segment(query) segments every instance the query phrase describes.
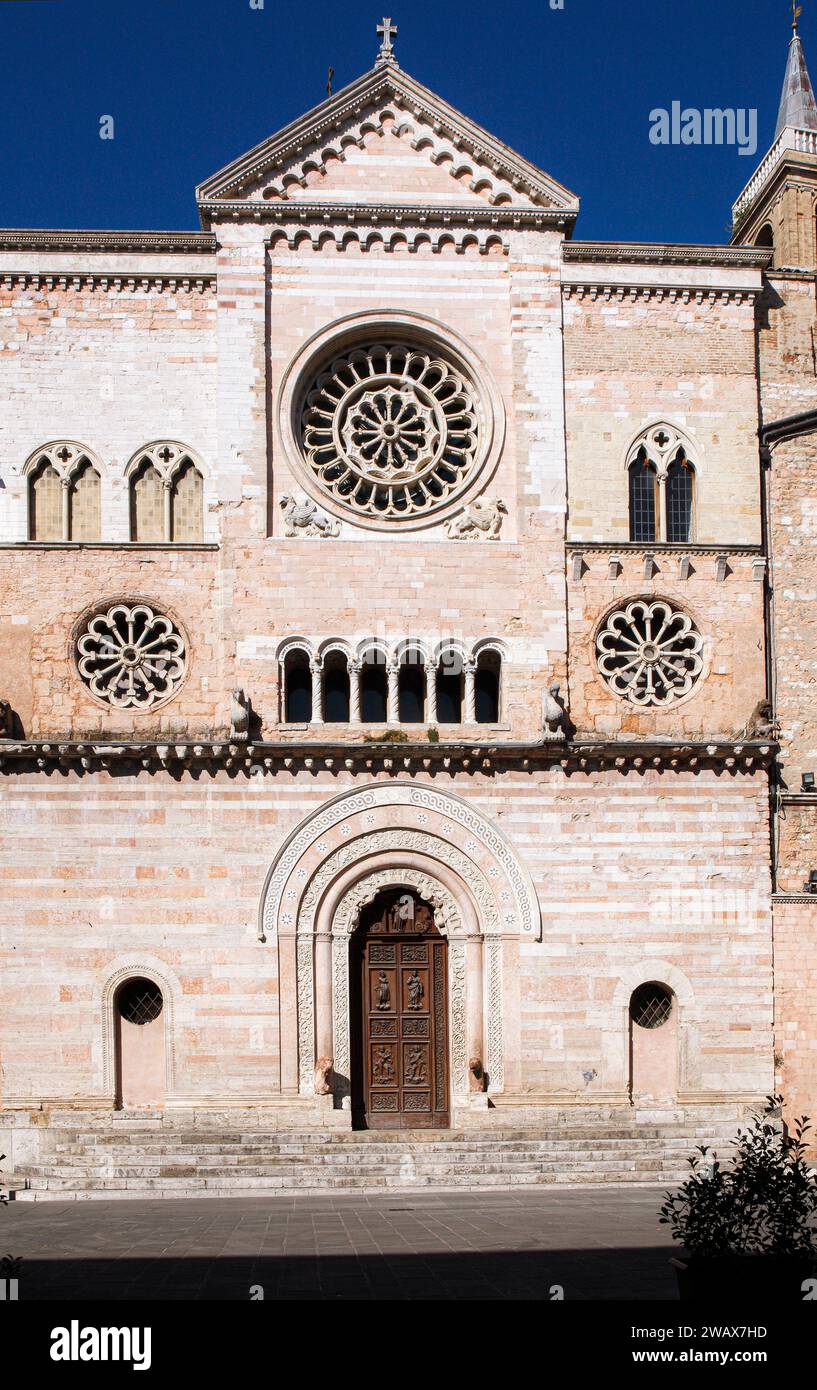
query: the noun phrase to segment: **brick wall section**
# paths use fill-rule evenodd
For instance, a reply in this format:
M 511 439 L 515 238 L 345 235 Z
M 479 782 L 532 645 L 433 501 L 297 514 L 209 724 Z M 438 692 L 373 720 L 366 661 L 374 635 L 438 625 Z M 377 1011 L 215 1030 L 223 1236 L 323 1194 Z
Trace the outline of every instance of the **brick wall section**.
M 777 1083 L 786 1100 L 786 1116 L 789 1121 L 804 1114 L 811 1117 L 813 1129 L 810 1138 L 810 1149 L 817 1155 L 817 968 L 817 900 L 786 901 L 778 899 L 773 904 L 775 950 L 775 1043 Z
M 574 582 L 569 569 L 570 717 L 582 734 L 636 737 L 676 736 L 698 738 L 718 734 L 726 738 L 738 735 L 766 691 L 763 586 L 755 577 L 755 556 L 731 554 L 727 578 L 721 583 L 715 579 L 717 556 L 708 553 L 693 554 L 689 579 L 679 580 L 679 553 L 663 553 L 656 556 L 657 574 L 645 582 L 643 552 L 617 551 L 583 551 L 582 580 Z M 704 670 L 690 693 L 672 706 L 641 709 L 612 693 L 597 670 L 594 640 L 609 611 L 639 595 L 665 600 L 690 615 L 704 638 Z M 617 555 L 622 569 L 615 580 L 609 578 L 609 559 Z
M 347 776 L 204 776 L 197 779 L 142 773 L 133 778 L 22 775 L 8 779 L 0 812 L 4 847 L 0 973 L 0 1053 L 3 1057 L 3 1098 L 9 1104 L 51 1097 L 100 1098 L 103 986 L 118 967 L 155 959 L 178 985 L 174 1023 L 179 1093 L 189 1096 L 274 1096 L 278 1085 L 276 941 L 256 941 L 257 916 L 265 872 L 284 837 L 310 812 L 355 781 Z M 771 965 L 765 794 L 756 779 L 652 772 L 568 777 L 555 769 L 542 773 L 510 772 L 500 780 L 475 775 L 455 789 L 505 832 L 533 877 L 543 910 L 543 941 L 521 945 L 520 980 L 520 1031 L 521 1090 L 532 1095 L 581 1095 L 622 1087 L 627 1005 L 613 1000 L 624 973 L 660 959 L 681 971 L 692 997 L 681 1017 L 684 1055 L 681 1072 L 687 1094 L 761 1095 L 771 1086 Z M 444 791 L 453 779 L 434 781 Z
M 625 297 L 570 298 L 565 301 L 565 385 L 570 489 L 568 535 L 571 540 L 625 541 L 629 540 L 627 450 L 638 434 L 663 418 L 685 431 L 693 442 L 697 484 L 695 539 L 710 544 L 756 544 L 760 543 L 758 415 L 753 302 L 748 298 L 739 302 L 677 302 Z M 673 268 L 666 273 L 667 287 L 678 282 Z M 594 278 L 611 273 L 606 266 Z

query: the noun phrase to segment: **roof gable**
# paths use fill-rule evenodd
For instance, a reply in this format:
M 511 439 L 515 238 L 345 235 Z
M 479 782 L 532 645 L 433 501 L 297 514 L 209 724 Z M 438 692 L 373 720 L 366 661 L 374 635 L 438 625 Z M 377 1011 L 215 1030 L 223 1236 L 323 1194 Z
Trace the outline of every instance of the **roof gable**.
M 257 214 L 260 205 L 317 201 L 369 205 L 394 204 L 443 206 L 473 214 L 497 208 L 577 214 L 579 201 L 572 193 L 422 86 L 391 61 L 386 61 L 206 180 L 196 191 L 203 219 L 217 218 L 220 205 L 250 204 Z

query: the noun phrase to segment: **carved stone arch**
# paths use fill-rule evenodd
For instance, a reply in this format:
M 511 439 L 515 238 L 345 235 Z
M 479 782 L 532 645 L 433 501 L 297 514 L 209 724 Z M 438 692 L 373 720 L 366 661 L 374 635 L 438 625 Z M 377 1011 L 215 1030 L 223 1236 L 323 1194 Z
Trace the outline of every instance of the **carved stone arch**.
M 293 892 L 292 902 L 300 898 L 288 885 L 303 856 L 315 848 L 317 859 L 324 863 L 330 844 L 338 848 L 356 835 L 399 829 L 400 824 L 420 826 L 426 832 L 432 815 L 441 829 L 440 841 L 449 845 L 452 852 L 476 856 L 492 881 L 507 880 L 508 899 L 502 899 L 503 909 L 497 924 L 498 933 L 521 937 L 525 940 L 541 940 L 542 925 L 539 901 L 529 873 L 506 836 L 471 803 L 451 792 L 420 783 L 397 780 L 344 791 L 307 816 L 286 839 L 274 857 L 262 890 L 259 918 L 259 936 L 267 940 L 278 933 L 280 916 L 287 911 L 285 893 Z
M 124 473 L 128 479 L 145 458 L 149 459 L 161 476 L 169 481 L 173 478 L 183 464 L 188 460 L 206 481 L 208 474 L 208 470 L 197 452 L 178 440 L 161 438 L 147 443 L 134 452 L 125 466 Z M 162 457 L 164 451 L 168 451 L 173 455 L 168 458 Z
M 623 468 L 625 473 L 637 458 L 642 447 L 659 472 L 673 460 L 680 447 L 697 474 L 704 459 L 703 447 L 690 435 L 686 428 L 669 416 L 660 416 L 644 423 L 637 433 L 630 438 L 623 457 Z M 656 437 L 662 429 L 667 432 L 668 440 L 665 445 L 659 445 Z
M 176 977 L 164 963 L 151 956 L 120 957 L 120 962 L 106 978 L 101 995 L 102 1027 L 102 1091 L 106 1098 L 116 1099 L 116 1026 L 114 1007 L 117 990 L 127 979 L 145 977 L 161 989 L 165 1019 L 165 1065 L 166 1099 L 170 1099 L 176 1091 L 176 1065 L 175 1020 L 182 994 L 181 987 Z
M 337 638 L 327 638 L 319 643 L 315 655 L 322 664 L 328 655 L 336 652 L 346 657 L 351 662 L 354 658 L 354 649 L 350 643 L 343 639 Z
M 355 896 L 343 907 L 347 892 L 361 893 L 357 886 L 373 874 L 388 876 L 379 882 L 399 883 L 418 873 L 424 886 L 435 885 L 431 902 L 445 919 L 450 945 L 451 997 L 470 1019 L 472 1043 L 458 1051 L 457 1087 L 464 1095 L 468 1055 L 479 1055 L 486 1065 L 492 1091 L 519 1083 L 518 942 L 541 939 L 540 907 L 530 876 L 504 835 L 479 810 L 456 795 L 428 786 L 396 781 L 341 793 L 301 822 L 282 845 L 269 870 L 260 905 L 259 937 L 277 942 L 282 989 L 297 999 L 297 1016 L 282 1017 L 282 1089 L 312 1095 L 316 1055 L 338 1055 L 341 1075 L 348 1053 L 348 942 Z
M 501 658 L 504 663 L 508 658 L 508 650 L 507 645 L 502 639 L 493 637 L 486 637 L 475 642 L 472 648 L 472 655 L 474 659 L 484 652 L 489 651 L 494 652 Z
M 293 636 L 285 639 L 279 644 L 276 650 L 276 659 L 279 663 L 284 661 L 289 654 L 296 650 L 305 652 L 311 661 L 315 654 L 313 645 L 308 638 L 300 636 Z
M 394 663 L 399 665 L 409 652 L 419 652 L 426 664 L 432 661 L 431 649 L 426 641 L 420 638 L 412 638 L 408 637 L 400 639 L 393 650 L 392 659 Z
M 63 478 L 69 478 L 83 462 L 87 461 L 102 479 L 105 474 L 105 470 L 97 454 L 79 441 L 67 439 L 59 439 L 48 442 L 30 453 L 19 472 L 27 478 L 39 465 L 45 458 Z M 68 451 L 71 457 L 61 457 L 62 451 Z M 12 472 L 18 471 L 13 467 Z

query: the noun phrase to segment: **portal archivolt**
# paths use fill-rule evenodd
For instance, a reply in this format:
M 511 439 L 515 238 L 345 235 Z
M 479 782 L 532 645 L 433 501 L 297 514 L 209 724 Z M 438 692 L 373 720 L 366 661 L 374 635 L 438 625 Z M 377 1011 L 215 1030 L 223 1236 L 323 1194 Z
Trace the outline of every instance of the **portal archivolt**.
M 468 1104 L 470 1059 L 477 1057 L 488 1074 L 490 1091 L 513 1088 L 518 1055 L 517 965 L 520 941 L 541 939 L 539 908 L 532 881 L 504 835 L 484 816 L 460 798 L 426 786 L 394 782 L 339 795 L 302 822 L 283 845 L 270 870 L 262 900 L 259 935 L 278 944 L 281 999 L 296 999 L 297 1013 L 281 1011 L 281 1081 L 283 1093 L 313 1095 L 316 1059 L 333 1058 L 336 1104 L 348 1104 L 350 1059 L 349 944 L 362 910 L 384 887 L 412 890 L 433 907 L 436 928 L 448 939 L 448 987 L 453 1103 Z

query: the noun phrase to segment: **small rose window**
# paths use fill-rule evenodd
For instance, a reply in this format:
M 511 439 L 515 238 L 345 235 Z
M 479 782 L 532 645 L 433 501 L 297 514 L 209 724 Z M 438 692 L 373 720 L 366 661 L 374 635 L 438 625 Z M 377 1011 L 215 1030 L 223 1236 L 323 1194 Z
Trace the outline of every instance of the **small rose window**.
M 702 672 L 703 639 L 688 615 L 676 609 L 667 601 L 638 599 L 611 613 L 596 640 L 598 668 L 612 692 L 638 706 L 667 706 L 690 692 Z
M 80 675 L 94 695 L 114 707 L 148 709 L 170 698 L 176 691 L 186 672 L 186 651 L 183 637 L 168 617 L 145 604 L 118 603 L 90 618 L 77 644 L 77 662 Z

